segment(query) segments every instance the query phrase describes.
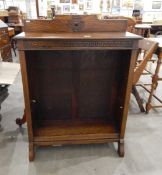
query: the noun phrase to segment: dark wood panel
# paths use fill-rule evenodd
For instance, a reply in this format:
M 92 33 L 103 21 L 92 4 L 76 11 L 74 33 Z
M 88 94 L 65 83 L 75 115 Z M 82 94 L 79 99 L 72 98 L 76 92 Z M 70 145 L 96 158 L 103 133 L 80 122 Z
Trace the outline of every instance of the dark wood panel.
M 117 97 L 115 101 L 113 101 L 114 103 L 114 113 L 115 117 L 116 125 L 119 129 L 121 126 L 121 125 L 123 118 L 123 113 L 126 93 L 126 88 L 125 86 L 128 82 L 128 69 L 125 68 L 130 66 L 130 62 L 131 52 L 130 50 L 126 50 L 122 52 L 120 52 L 119 57 L 123 59 L 120 59 L 120 63 L 117 68 L 118 71 L 115 78 L 116 80 L 114 85 L 115 89 L 113 89 L 113 91 L 116 95 L 116 97 Z M 128 85 L 131 86 L 131 84 Z
M 65 54 L 65 58 L 61 53 L 63 52 L 54 52 L 53 55 L 49 54 L 45 51 L 46 52 L 33 52 L 27 53 L 29 57 L 27 60 L 28 67 L 30 79 L 29 83 L 32 90 L 31 93 L 31 98 L 33 102 L 34 100 L 33 106 L 34 106 L 37 118 L 42 118 L 46 119 L 47 117 L 53 119 L 63 118 L 65 119 L 71 117 L 72 113 L 71 112 L 72 105 L 71 107 L 72 95 L 72 62 L 70 58 L 69 53 Z M 33 65 L 31 59 L 34 55 L 35 59 L 35 63 Z
M 37 51 L 29 52 L 25 53 L 28 58 L 27 61 L 30 86 L 32 90 L 30 95 L 31 95 L 32 108 L 36 110 L 35 115 L 39 120 L 40 118 L 45 119 L 57 120 L 60 118 L 68 119 L 73 117 L 74 118 L 80 118 L 84 117 L 91 118 L 107 118 L 111 121 L 114 117 L 114 109 L 113 105 L 116 105 L 117 95 L 120 95 L 116 93 L 118 87 L 122 86 L 122 80 L 123 76 L 128 76 L 122 74 L 124 68 L 119 66 L 128 58 L 125 54 L 125 51 L 88 51 L 75 51 L 75 55 L 73 51 L 56 51 L 50 54 L 46 51 L 37 52 Z M 120 74 L 118 75 L 115 70 L 119 69 Z M 32 62 L 32 59 L 34 56 L 35 62 Z M 119 79 L 120 76 L 120 81 L 114 82 Z M 120 54 L 120 58 L 118 58 Z M 111 95 L 113 92 L 113 96 Z

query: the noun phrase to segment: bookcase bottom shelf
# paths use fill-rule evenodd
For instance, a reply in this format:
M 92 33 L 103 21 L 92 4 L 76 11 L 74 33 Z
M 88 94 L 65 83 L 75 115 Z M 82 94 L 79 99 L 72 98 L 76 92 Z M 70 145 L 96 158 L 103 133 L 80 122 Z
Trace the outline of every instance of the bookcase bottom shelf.
M 34 157 L 34 146 L 43 146 L 56 145 L 77 144 L 84 144 L 99 143 L 118 142 L 118 152 L 120 157 L 124 156 L 124 143 L 119 138 L 119 133 L 116 128 L 113 122 L 101 121 L 66 121 L 62 120 L 58 121 L 50 121 L 44 120 L 46 121 L 37 121 L 37 127 L 34 127 L 33 138 L 33 142 L 29 142 L 29 160 L 33 161 Z

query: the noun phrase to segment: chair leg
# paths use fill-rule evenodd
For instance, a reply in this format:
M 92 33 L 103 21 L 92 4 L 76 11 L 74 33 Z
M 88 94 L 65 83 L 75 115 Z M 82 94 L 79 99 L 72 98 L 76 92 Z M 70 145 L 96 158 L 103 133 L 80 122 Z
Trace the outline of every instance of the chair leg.
M 14 53 L 16 57 L 16 44 L 14 39 L 11 39 L 11 46 L 14 52 Z
M 0 131 L 2 131 L 1 123 L 2 117 L 0 113 L 0 115 Z M 1 103 L 0 105 L 0 111 L 1 109 Z
M 134 86 L 133 85 L 132 92 L 132 93 L 135 97 L 141 112 L 145 112 L 145 108 L 144 110 L 142 99 L 140 97 L 136 87 Z
M 24 113 L 22 118 L 17 118 L 16 120 L 16 124 L 19 125 L 20 128 L 25 122 L 26 124 L 26 116 L 25 111 L 24 109 Z
M 147 104 L 146 105 L 146 113 L 148 113 L 152 107 L 151 102 L 152 102 L 152 98 L 154 94 L 154 92 L 156 89 L 158 85 L 159 73 L 162 61 L 161 58 L 161 56 L 158 56 L 158 59 L 156 68 L 155 73 L 152 78 L 152 82 L 151 89 Z

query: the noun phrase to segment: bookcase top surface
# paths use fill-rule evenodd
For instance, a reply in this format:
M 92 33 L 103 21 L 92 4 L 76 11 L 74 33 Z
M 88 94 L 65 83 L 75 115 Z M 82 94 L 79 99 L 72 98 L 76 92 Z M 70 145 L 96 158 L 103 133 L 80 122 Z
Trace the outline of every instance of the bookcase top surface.
M 23 32 L 19 34 L 14 38 L 17 39 L 50 39 L 48 40 L 53 39 L 55 40 L 60 39 L 64 40 L 65 39 L 80 39 L 85 40 L 102 39 L 139 39 L 137 40 L 142 39 L 142 37 L 138 35 L 133 34 L 128 32 L 100 32 L 102 33 L 96 32 L 80 32 L 66 33 L 62 32 L 56 33 L 45 33 L 27 32 Z

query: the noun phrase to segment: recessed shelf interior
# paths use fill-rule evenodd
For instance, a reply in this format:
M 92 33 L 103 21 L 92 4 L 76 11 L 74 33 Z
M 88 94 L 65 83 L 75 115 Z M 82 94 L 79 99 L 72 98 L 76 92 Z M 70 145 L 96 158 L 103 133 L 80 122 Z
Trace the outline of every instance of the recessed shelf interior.
M 122 106 L 123 106 L 128 74 L 128 69 L 131 51 L 127 50 L 85 50 L 79 51 L 66 50 L 62 51 L 25 51 L 29 82 L 29 90 L 30 94 L 33 123 L 33 128 L 36 128 L 34 134 L 37 138 L 45 136 L 54 137 L 61 137 L 65 136 L 69 137 L 72 135 L 78 137 L 80 134 L 86 140 L 86 134 L 110 137 L 112 133 L 113 137 L 118 137 L 118 131 L 119 131 L 122 114 Z

